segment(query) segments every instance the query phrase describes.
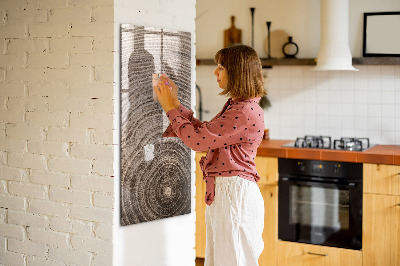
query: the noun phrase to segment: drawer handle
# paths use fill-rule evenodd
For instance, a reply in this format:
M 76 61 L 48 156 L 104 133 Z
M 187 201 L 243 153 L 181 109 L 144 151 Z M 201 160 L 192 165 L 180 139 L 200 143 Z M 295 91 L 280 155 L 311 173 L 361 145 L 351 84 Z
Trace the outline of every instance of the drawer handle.
M 328 256 L 328 254 L 322 254 L 318 253 L 308 252 L 308 254 L 313 255 L 324 256 Z

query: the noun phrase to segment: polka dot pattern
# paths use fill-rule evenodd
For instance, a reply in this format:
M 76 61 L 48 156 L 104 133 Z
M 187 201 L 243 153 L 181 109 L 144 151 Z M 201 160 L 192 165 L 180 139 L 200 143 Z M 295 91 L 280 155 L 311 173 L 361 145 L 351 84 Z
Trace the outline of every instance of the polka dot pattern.
M 207 155 L 200 160 L 200 166 L 203 172 L 203 178 L 206 182 L 206 191 L 205 198 L 206 204 L 210 205 L 213 201 L 214 197 L 214 180 L 215 176 L 239 176 L 248 180 L 256 182 L 260 179 L 254 161 L 248 158 L 254 158 L 258 147 L 261 143 L 265 126 L 263 116 L 259 115 L 264 112 L 258 104 L 260 97 L 245 99 L 228 99 L 223 108 L 211 121 L 202 122 L 192 117 L 193 112 L 181 105 L 178 109 L 172 109 L 167 114 L 171 123 L 164 134 L 166 136 L 174 136 L 172 134 L 180 138 L 185 145 L 196 151 L 208 151 Z

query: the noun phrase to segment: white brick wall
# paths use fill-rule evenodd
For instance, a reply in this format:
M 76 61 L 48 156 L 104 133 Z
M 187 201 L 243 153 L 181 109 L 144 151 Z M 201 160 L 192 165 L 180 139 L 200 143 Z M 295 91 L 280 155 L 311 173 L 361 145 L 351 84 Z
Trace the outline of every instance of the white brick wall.
M 112 220 L 114 209 L 113 175 L 114 145 L 112 138 L 114 113 L 113 98 L 113 0 L 1 0 L 0 9 L 0 265 L 112 265 Z

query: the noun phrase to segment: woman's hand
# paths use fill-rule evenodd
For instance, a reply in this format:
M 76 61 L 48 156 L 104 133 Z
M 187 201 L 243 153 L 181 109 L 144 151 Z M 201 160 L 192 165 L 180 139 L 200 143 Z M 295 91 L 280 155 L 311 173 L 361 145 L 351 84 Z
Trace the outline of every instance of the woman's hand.
M 158 82 L 157 86 L 153 86 L 153 89 L 156 93 L 160 104 L 166 113 L 171 109 L 175 109 L 173 101 L 173 97 L 171 92 L 170 85 L 166 80 L 165 77 L 161 77 L 161 81 Z
M 162 74 L 160 77 L 162 83 L 163 83 L 167 82 L 171 88 L 171 97 L 174 108 L 176 109 L 179 107 L 180 103 L 178 99 L 178 89 L 175 83 L 171 79 L 166 76 L 166 74 Z

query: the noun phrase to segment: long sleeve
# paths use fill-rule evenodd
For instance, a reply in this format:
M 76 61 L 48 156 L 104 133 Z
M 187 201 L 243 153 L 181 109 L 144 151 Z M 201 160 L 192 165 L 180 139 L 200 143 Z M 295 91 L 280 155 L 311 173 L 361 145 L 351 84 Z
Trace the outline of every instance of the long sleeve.
M 221 111 L 212 119 L 208 122 L 202 122 L 193 119 L 191 110 L 182 107 L 168 111 L 167 116 L 170 121 L 170 128 L 173 135 L 179 137 L 184 144 L 193 150 L 198 151 L 208 151 L 207 155 L 201 158 L 199 163 L 206 185 L 205 203 L 208 205 L 212 204 L 215 194 L 214 185 L 215 177 L 221 176 L 225 177 L 234 176 L 239 176 L 253 182 L 257 182 L 260 178 L 254 162 L 258 147 L 262 140 L 265 126 L 263 110 L 259 105 L 260 96 L 246 99 L 241 98 L 235 99 L 230 98 L 225 104 Z
M 195 151 L 201 151 L 224 147 L 234 144 L 247 141 L 243 139 L 244 134 L 248 127 L 247 125 L 248 119 L 247 115 L 241 110 L 232 108 L 226 110 L 222 115 L 209 122 L 197 123 L 193 123 L 181 114 L 182 113 L 175 109 L 170 110 L 167 114 L 170 121 L 174 133 L 190 148 Z
M 185 107 L 184 105 L 180 104 L 178 108 L 176 109 L 179 113 L 180 115 L 189 120 L 192 125 L 197 128 L 197 127 L 201 125 L 202 122 L 194 117 L 193 116 L 194 112 L 191 110 Z M 172 125 L 170 124 L 165 131 L 162 136 L 163 137 L 177 137 L 177 136 L 172 128 Z

